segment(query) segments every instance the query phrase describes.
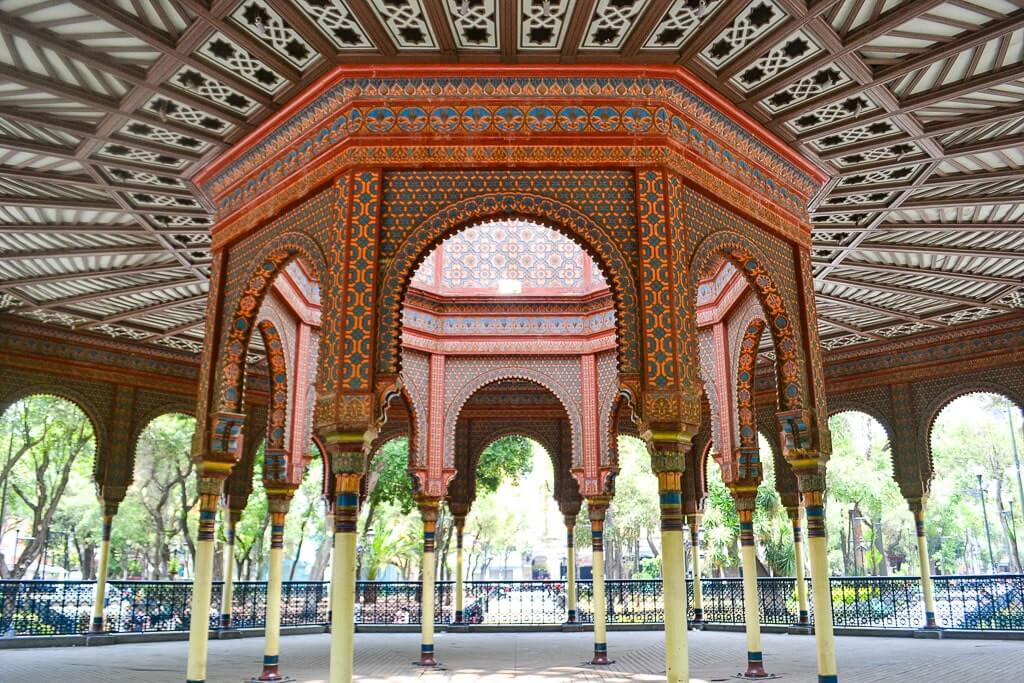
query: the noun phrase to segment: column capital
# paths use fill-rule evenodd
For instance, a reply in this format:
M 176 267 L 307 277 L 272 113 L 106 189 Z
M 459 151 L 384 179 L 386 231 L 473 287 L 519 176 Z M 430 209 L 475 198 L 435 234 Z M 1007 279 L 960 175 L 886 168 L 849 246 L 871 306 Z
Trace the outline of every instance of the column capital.
M 587 498 L 588 516 L 591 521 L 604 521 L 607 510 L 611 500 L 610 496 L 596 496 Z
M 926 510 L 927 497 L 920 497 L 918 498 L 907 498 L 908 507 L 912 513 L 922 513 Z
M 414 499 L 424 521 L 436 522 L 438 518 L 440 511 L 441 498 L 429 496 L 415 496 Z
M 567 515 L 563 515 L 563 520 L 566 527 L 570 532 L 575 528 L 577 520 L 577 514 Z
M 799 522 L 801 515 L 801 509 L 799 505 L 795 506 L 786 506 L 786 512 L 789 519 L 794 522 Z

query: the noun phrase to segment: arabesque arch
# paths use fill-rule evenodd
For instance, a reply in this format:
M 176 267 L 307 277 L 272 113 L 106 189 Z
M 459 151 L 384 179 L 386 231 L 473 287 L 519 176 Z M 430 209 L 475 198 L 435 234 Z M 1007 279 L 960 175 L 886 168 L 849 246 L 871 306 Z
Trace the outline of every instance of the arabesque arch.
M 609 284 L 616 313 L 616 331 L 618 343 L 618 365 L 621 372 L 638 372 L 640 354 L 638 344 L 639 325 L 637 316 L 640 306 L 633 269 L 629 260 L 593 219 L 569 205 L 547 197 L 523 193 L 493 193 L 452 203 L 425 220 L 399 245 L 391 262 L 378 283 L 380 319 L 378 326 L 377 372 L 392 373 L 398 372 L 401 331 L 401 307 L 413 275 L 424 259 L 447 238 L 472 226 L 498 220 L 518 220 L 531 222 L 564 235 L 576 243 L 589 254 Z

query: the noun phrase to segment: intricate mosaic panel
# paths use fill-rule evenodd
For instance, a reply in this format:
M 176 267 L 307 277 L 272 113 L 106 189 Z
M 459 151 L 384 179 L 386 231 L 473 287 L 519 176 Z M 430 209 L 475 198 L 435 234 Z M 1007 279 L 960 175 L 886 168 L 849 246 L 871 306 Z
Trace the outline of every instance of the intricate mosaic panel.
M 346 270 L 348 274 L 345 307 L 345 339 L 343 347 L 342 386 L 347 389 L 371 390 L 371 376 L 373 337 L 372 323 L 374 315 L 378 215 L 380 198 L 380 177 L 377 171 L 364 171 L 353 175 L 351 191 L 351 209 Z
M 574 5 L 574 0 L 519 0 L 519 41 L 518 46 L 520 50 L 543 49 L 560 49 L 565 36 L 569 17 Z
M 270 94 L 274 94 L 284 86 L 287 82 L 285 78 L 268 67 L 246 50 L 219 32 L 213 35 L 210 39 L 200 46 L 197 52 L 205 58 L 247 81 L 254 86 Z
M 800 310 L 796 294 L 797 265 L 794 261 L 792 248 L 762 230 L 750 230 L 745 222 L 696 192 L 688 190 L 686 194 L 687 224 L 693 228 L 691 269 L 692 277 L 698 278 L 716 258 L 726 257 L 741 271 L 756 293 L 766 313 L 778 357 L 778 384 L 781 405 L 795 409 L 807 398 L 803 392 L 805 368 L 799 338 L 799 322 L 790 312 Z
M 573 455 L 582 454 L 582 390 L 579 358 L 543 358 L 504 357 L 496 356 L 487 358 L 455 357 L 447 359 L 444 382 L 445 388 L 444 404 L 445 408 L 445 468 L 454 467 L 455 428 L 463 406 L 477 390 L 498 380 L 519 379 L 535 383 L 547 389 L 559 400 L 568 415 L 572 430 Z M 583 463 L 574 461 L 574 467 L 581 467 Z
M 314 24 L 318 26 L 332 41 L 338 48 L 369 48 L 373 47 L 357 17 L 355 16 L 346 0 L 296 0 L 298 7 L 307 14 Z
M 625 171 L 546 171 L 542 173 L 515 171 L 468 171 L 385 173 L 380 258 L 391 263 L 379 282 L 378 369 L 393 373 L 396 367 L 400 297 L 418 261 L 424 259 L 434 245 L 459 228 L 480 219 L 508 216 L 530 219 L 568 233 L 588 247 L 599 260 L 616 298 L 622 353 L 620 359 L 624 372 L 638 371 L 637 315 L 639 307 L 633 270 L 637 252 L 636 236 L 633 227 L 633 175 Z
M 301 171 L 303 179 L 326 155 L 338 169 L 348 164 L 437 163 L 449 164 L 502 155 L 498 163 L 517 163 L 543 158 L 550 164 L 564 161 L 573 166 L 587 161 L 592 167 L 635 162 L 635 154 L 654 154 L 654 150 L 636 146 L 648 135 L 667 136 L 702 157 L 718 169 L 768 197 L 797 216 L 804 216 L 805 200 L 818 185 L 805 172 L 730 119 L 724 117 L 682 83 L 672 78 L 579 78 L 526 76 L 480 80 L 470 78 L 342 79 L 268 137 L 241 153 L 212 178 L 201 181 L 224 216 L 269 191 L 281 192 L 281 182 Z M 415 142 L 400 149 L 359 146 L 337 153 L 339 145 L 350 139 L 385 136 L 392 145 L 397 135 Z M 594 148 L 593 135 L 631 135 L 628 153 L 621 144 Z M 509 138 L 501 149 L 479 144 L 481 134 L 497 132 Z M 481 101 L 480 94 L 495 98 L 515 96 L 515 102 L 504 105 Z M 512 136 L 529 136 L 530 145 L 508 146 Z M 581 136 L 582 147 L 566 146 L 564 135 Z M 550 135 L 554 144 L 536 145 Z M 636 105 L 637 101 L 652 102 L 651 106 Z M 665 161 L 660 155 L 651 162 Z
M 267 449 L 284 449 L 286 445 L 287 421 L 289 403 L 288 380 L 284 345 L 277 327 L 268 320 L 262 320 L 258 325 L 267 354 L 267 360 L 269 368 L 271 393 L 268 417 Z
M 677 49 L 681 47 L 704 19 L 708 17 L 721 6 L 723 0 L 702 0 L 696 3 L 692 0 L 674 0 L 667 10 L 664 16 L 652 31 L 644 45 L 644 49 Z
M 584 38 L 581 47 L 585 49 L 618 49 L 623 43 L 649 0 L 596 0 L 592 16 Z
M 257 103 L 234 89 L 188 66 L 184 66 L 169 80 L 172 84 L 194 95 L 223 106 L 242 114 L 249 114 L 256 108 Z M 271 81 L 280 77 L 271 72 L 266 78 Z
M 801 63 L 823 50 L 819 44 L 804 31 L 798 31 L 773 47 L 766 53 L 732 78 L 732 82 L 741 89 L 748 92 L 763 83 L 774 78 L 792 67 Z
M 467 49 L 498 49 L 499 24 L 497 6 L 497 0 L 445 0 L 448 19 L 457 47 Z
M 498 290 L 501 280 L 519 281 L 523 294 L 533 290 L 561 291 L 585 291 L 585 273 L 593 269 L 595 287 L 604 284 L 599 272 L 594 269 L 590 258 L 577 244 L 563 235 L 545 227 L 522 221 L 498 221 L 471 227 L 449 238 L 439 247 L 441 263 L 441 287 L 447 290 L 478 290 L 492 292 Z M 413 281 L 433 287 L 437 254 L 430 254 L 413 275 Z
M 641 240 L 641 262 L 644 320 L 644 351 L 646 383 L 663 389 L 676 384 L 677 376 L 677 357 L 676 340 L 673 331 L 673 295 L 669 279 L 669 250 L 664 209 L 665 182 L 661 171 L 643 171 L 638 177 L 638 194 L 637 201 Z
M 824 105 L 808 113 L 786 122 L 787 126 L 798 133 L 804 133 L 813 129 L 840 121 L 858 116 L 863 113 L 872 112 L 879 108 L 875 102 L 866 96 L 857 95 L 841 101 Z
M 720 68 L 754 42 L 785 19 L 787 14 L 771 0 L 763 0 L 751 4 L 735 18 L 729 26 L 700 53 L 701 57 L 715 68 Z
M 245 0 L 231 15 L 232 19 L 247 30 L 252 35 L 286 59 L 297 68 L 304 69 L 316 60 L 317 54 L 310 44 L 279 14 L 264 0 Z
M 852 78 L 845 71 L 835 64 L 829 64 L 793 83 L 762 101 L 763 105 L 774 114 L 812 97 L 816 97 L 852 82 Z
M 369 0 L 371 6 L 389 33 L 396 46 L 403 49 L 436 49 L 436 42 L 421 0 Z

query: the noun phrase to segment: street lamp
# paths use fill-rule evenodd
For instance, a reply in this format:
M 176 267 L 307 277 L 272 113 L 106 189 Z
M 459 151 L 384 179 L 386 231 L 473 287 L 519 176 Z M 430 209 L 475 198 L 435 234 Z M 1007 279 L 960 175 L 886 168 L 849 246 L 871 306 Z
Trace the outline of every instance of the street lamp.
M 985 493 L 983 485 L 983 469 L 979 467 L 975 469 L 978 486 L 978 490 L 983 516 L 986 535 L 987 545 L 990 563 L 990 573 L 996 573 L 996 567 L 994 563 L 994 559 L 989 522 L 987 515 L 987 509 L 985 499 Z

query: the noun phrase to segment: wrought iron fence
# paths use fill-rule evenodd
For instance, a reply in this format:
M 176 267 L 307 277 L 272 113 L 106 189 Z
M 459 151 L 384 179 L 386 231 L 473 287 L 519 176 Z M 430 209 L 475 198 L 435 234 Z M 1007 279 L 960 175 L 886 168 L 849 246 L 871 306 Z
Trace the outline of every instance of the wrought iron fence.
M 831 587 L 834 625 L 844 627 L 902 628 L 918 627 L 924 624 L 924 614 L 920 582 L 916 577 L 870 577 L 840 578 L 831 579 Z
M 937 620 L 940 625 L 967 630 L 1024 630 L 1024 575 L 995 575 L 991 576 L 942 576 L 933 578 Z
M 82 633 L 89 628 L 95 585 L 89 581 L 0 581 L 0 635 L 62 635 Z M 993 575 L 989 576 L 938 576 L 933 579 L 938 624 L 950 630 L 1024 630 L 1024 575 Z M 915 628 L 925 623 L 919 581 L 913 577 L 832 577 L 831 583 L 834 623 L 839 627 Z M 464 614 L 467 623 L 486 625 L 540 625 L 564 623 L 569 603 L 564 581 L 466 582 Z M 107 631 L 119 633 L 188 630 L 190 620 L 191 582 L 154 582 L 110 581 L 105 612 Z M 357 582 L 356 624 L 371 625 L 419 624 L 421 611 L 419 582 Z M 606 617 L 609 624 L 653 624 L 664 620 L 664 594 L 659 580 L 610 580 L 606 582 Z M 329 622 L 329 584 L 321 582 L 287 582 L 282 591 L 282 626 L 325 625 Z M 707 578 L 702 580 L 704 620 L 713 623 L 742 624 L 744 619 L 742 580 Z M 793 578 L 760 578 L 759 585 L 761 624 L 787 625 L 797 620 L 798 608 Z M 264 627 L 267 585 L 261 581 L 235 583 L 232 622 L 236 628 Z M 454 583 L 438 581 L 435 597 L 436 624 L 451 623 L 454 609 Z M 593 623 L 592 582 L 578 581 L 578 620 Z M 214 583 L 209 623 L 215 629 L 219 620 L 221 583 Z M 692 619 L 693 583 L 687 582 L 688 610 Z

